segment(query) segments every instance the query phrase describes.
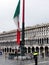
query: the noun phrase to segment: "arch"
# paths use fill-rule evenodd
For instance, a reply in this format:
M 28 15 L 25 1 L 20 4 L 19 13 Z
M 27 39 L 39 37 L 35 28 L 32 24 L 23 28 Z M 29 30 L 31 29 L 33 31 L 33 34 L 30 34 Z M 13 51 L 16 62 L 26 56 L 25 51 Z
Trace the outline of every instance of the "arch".
M 6 47 L 5 49 L 5 53 L 7 51 Z
M 44 49 L 41 45 L 40 49 L 40 53 L 42 53 Z
M 36 50 L 34 49 L 36 48 L 32 47 L 32 53 Z
M 41 37 L 40 39 L 40 45 L 41 43 Z
M 17 48 L 16 50 L 15 48 L 15 54 L 19 53 L 18 52 Z
M 14 52 L 14 49 L 12 49 L 12 52 Z
M 45 55 L 48 56 L 48 46 L 45 46 Z
M 48 50 L 48 46 L 45 46 L 45 50 Z
M 27 49 L 28 48 L 24 47 L 25 53 L 27 53 Z
M 5 49 L 3 47 L 2 51 L 5 52 Z
M 9 52 L 9 48 L 7 46 L 7 52 Z
M 42 45 L 43 43 L 43 37 L 42 39 Z
M 10 53 L 12 49 L 10 47 L 9 49 Z
M 44 49 L 41 45 L 40 50 L 40 54 L 42 57 L 42 54 Z
M 48 43 L 48 37 L 47 39 L 47 45 Z
M 39 52 L 39 47 L 36 47 L 36 51 Z
M 31 48 L 29 46 L 28 48 L 28 53 L 32 52 L 31 51 Z

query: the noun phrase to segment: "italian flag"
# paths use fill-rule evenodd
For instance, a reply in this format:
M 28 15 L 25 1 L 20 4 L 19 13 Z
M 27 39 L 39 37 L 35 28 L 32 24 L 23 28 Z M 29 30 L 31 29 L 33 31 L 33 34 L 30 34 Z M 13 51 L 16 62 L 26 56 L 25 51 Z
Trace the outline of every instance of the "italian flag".
M 19 1 L 17 7 L 15 11 L 14 15 L 13 19 L 14 17 L 14 21 L 17 27 L 16 38 L 16 42 L 19 46 L 20 44 L 20 28 L 19 21 L 20 9 L 20 0 Z

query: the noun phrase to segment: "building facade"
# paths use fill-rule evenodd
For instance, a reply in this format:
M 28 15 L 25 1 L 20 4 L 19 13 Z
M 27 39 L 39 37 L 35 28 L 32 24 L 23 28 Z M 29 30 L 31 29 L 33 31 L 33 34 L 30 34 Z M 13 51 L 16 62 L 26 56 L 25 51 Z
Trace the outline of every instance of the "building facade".
M 33 53 L 35 50 L 39 52 L 40 55 L 43 51 L 44 51 L 46 55 L 49 51 L 49 22 L 48 24 L 36 25 L 37 26 L 27 27 L 25 29 L 25 45 L 26 53 Z M 16 30 L 14 30 L 12 31 L 0 33 L 0 50 L 3 50 L 4 53 L 8 52 L 6 53 L 12 52 L 10 53 L 14 52 L 15 54 L 15 50 L 18 49 L 19 45 L 17 45 L 16 38 Z M 21 34 L 20 32 L 21 36 L 21 40 L 22 38 L 22 32 L 20 30 Z

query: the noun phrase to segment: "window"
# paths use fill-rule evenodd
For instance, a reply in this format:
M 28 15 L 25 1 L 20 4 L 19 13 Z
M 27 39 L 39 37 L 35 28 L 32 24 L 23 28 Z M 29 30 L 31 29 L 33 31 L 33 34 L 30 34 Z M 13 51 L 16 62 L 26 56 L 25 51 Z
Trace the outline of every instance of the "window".
M 48 42 L 48 37 L 47 39 L 47 44 Z
M 39 43 L 39 38 L 38 40 L 38 45 Z
M 42 45 L 43 43 L 43 37 L 42 39 Z
M 41 43 L 41 38 L 40 40 L 40 45 Z

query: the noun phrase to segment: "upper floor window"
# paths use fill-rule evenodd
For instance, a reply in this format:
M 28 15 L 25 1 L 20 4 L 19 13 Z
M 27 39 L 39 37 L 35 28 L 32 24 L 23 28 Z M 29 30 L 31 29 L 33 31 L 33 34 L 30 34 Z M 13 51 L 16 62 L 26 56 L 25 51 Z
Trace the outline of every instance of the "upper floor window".
M 47 44 L 48 42 L 48 37 L 47 39 Z

